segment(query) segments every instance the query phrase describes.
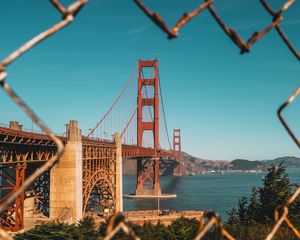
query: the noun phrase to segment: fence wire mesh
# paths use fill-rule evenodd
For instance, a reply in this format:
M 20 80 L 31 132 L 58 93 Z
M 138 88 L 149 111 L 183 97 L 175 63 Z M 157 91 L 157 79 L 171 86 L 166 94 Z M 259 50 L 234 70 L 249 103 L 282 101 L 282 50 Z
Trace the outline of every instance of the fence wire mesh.
M 63 152 L 64 146 L 61 141 L 14 91 L 6 82 L 7 76 L 8 75 L 6 69 L 10 64 L 36 45 L 57 32 L 72 22 L 75 16 L 89 0 L 77 0 L 67 7 L 65 7 L 57 0 L 50 0 L 56 10 L 61 13 L 62 20 L 49 29 L 41 33 L 24 44 L 0 63 L 0 84 L 3 89 L 10 97 L 32 120 L 36 124 L 40 127 L 42 131 L 50 136 L 55 142 L 57 146 L 57 154 L 26 179 L 23 185 L 12 195 L 0 204 L 0 213 L 38 177 L 44 172 L 54 165 Z M 178 37 L 180 29 L 191 20 L 196 17 L 203 11 L 207 9 L 222 29 L 239 49 L 242 54 L 250 52 L 251 46 L 267 34 L 271 30 L 275 28 L 281 38 L 295 57 L 300 61 L 300 55 L 296 48 L 292 45 L 287 36 L 279 25 L 283 20 L 282 13 L 286 11 L 296 0 L 287 0 L 283 6 L 278 11 L 274 11 L 267 2 L 266 0 L 259 0 L 268 13 L 272 16 L 272 22 L 266 28 L 261 31 L 254 32 L 246 42 L 234 29 L 226 25 L 213 7 L 214 0 L 206 0 L 190 13 L 184 13 L 172 28 L 169 27 L 160 15 L 149 8 L 140 0 L 133 0 L 140 9 L 163 31 L 167 34 L 169 39 Z M 296 237 L 300 240 L 300 232 L 295 226 L 289 218 L 289 206 L 300 196 L 300 187 L 298 187 L 294 193 L 285 204 L 276 208 L 274 212 L 275 223 L 270 233 L 266 236 L 265 240 L 270 240 L 274 238 L 281 226 L 285 223 L 291 230 Z M 212 211 L 205 211 L 200 219 L 199 224 L 198 232 L 195 238 L 197 240 L 203 239 L 207 232 L 213 227 L 219 231 L 221 237 L 225 239 L 234 240 L 235 238 L 225 229 L 222 221 L 218 214 Z M 106 235 L 105 240 L 113 239 L 120 230 L 127 235 L 129 239 L 139 240 L 139 238 L 132 229 L 124 216 L 120 215 L 114 215 L 109 222 Z M 299 148 L 300 146 L 300 141 L 286 122 L 282 114 L 283 110 L 294 101 L 300 92 L 300 87 L 279 107 L 277 114 L 282 124 Z M 4 230 L 0 228 L 0 239 L 12 239 L 12 237 Z
M 190 13 L 183 13 L 182 16 L 172 28 L 168 27 L 167 23 L 164 20 L 159 13 L 154 12 L 148 7 L 144 4 L 142 0 L 133 0 L 136 4 L 156 25 L 166 33 L 168 34 L 168 38 L 171 39 L 178 37 L 180 29 L 191 20 L 199 15 L 203 11 L 207 9 L 218 24 L 221 28 L 228 36 L 233 42 L 240 50 L 241 54 L 250 52 L 250 49 L 252 45 L 263 37 L 274 28 L 276 29 L 280 36 L 287 46 L 298 60 L 300 61 L 300 54 L 288 39 L 288 38 L 282 29 L 279 25 L 283 20 L 282 14 L 296 1 L 294 0 L 287 0 L 283 5 L 278 11 L 274 11 L 266 1 L 267 0 L 259 0 L 265 9 L 269 12 L 272 17 L 272 22 L 266 28 L 261 31 L 257 31 L 253 33 L 247 41 L 246 41 L 233 29 L 226 25 L 213 6 L 214 0 L 204 0 L 204 3 L 203 3 Z
M 49 29 L 41 33 L 27 42 L 11 54 L 0 63 L 0 84 L 3 89 L 18 106 L 25 112 L 27 116 L 31 118 L 33 122 L 39 126 L 43 132 L 49 136 L 57 145 L 57 152 L 52 158 L 39 168 L 25 180 L 23 185 L 22 185 L 12 194 L 0 204 L 0 213 L 2 213 L 16 197 L 22 193 L 34 180 L 54 165 L 63 152 L 64 146 L 62 142 L 46 125 L 34 112 L 15 92 L 6 82 L 7 76 L 6 68 L 17 59 L 42 41 L 54 34 L 69 24 L 73 21 L 74 17 L 79 11 L 87 2 L 87 0 L 78 0 L 73 3 L 66 8 L 57 0 L 51 0 L 51 2 L 54 6 L 62 15 L 62 20 Z
M 128 221 L 123 215 L 116 215 L 112 217 L 111 218 L 107 228 L 106 235 L 104 238 L 104 240 L 109 240 L 114 238 L 117 234 L 118 233 L 122 231 L 128 238 L 128 239 L 135 240 L 140 240 L 140 238 L 136 236 L 136 235 L 132 228 L 129 226 Z

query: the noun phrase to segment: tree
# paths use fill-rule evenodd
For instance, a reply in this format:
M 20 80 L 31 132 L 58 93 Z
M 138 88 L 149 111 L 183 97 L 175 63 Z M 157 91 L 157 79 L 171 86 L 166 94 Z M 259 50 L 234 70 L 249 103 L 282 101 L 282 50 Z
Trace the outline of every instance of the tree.
M 175 236 L 172 234 L 168 228 L 159 222 L 156 224 L 152 224 L 151 222 L 147 222 L 142 225 L 135 224 L 131 222 L 128 222 L 128 225 L 134 232 L 138 237 L 144 240 L 150 240 L 154 239 L 161 240 L 176 240 Z M 114 237 L 115 240 L 127 240 L 128 238 L 124 232 L 120 231 Z M 99 232 L 102 237 L 106 236 L 107 223 L 104 223 L 100 225 Z
M 195 219 L 189 219 L 184 217 L 180 217 L 172 222 L 169 227 L 170 232 L 175 236 L 176 236 L 175 240 L 188 240 L 192 239 L 196 236 L 199 226 L 199 221 L 198 221 Z
M 97 231 L 96 230 L 96 224 L 94 218 L 90 216 L 87 216 L 80 220 L 78 224 L 78 229 L 81 234 L 82 235 L 84 239 L 95 240 L 99 239 L 99 235 Z
M 142 226 L 139 225 L 131 222 L 127 222 L 128 227 L 130 227 L 137 236 L 141 236 L 142 234 Z M 100 239 L 104 238 L 107 234 L 107 232 L 108 222 L 104 222 L 99 226 L 99 230 L 98 231 L 101 238 Z M 127 240 L 128 238 L 128 236 L 122 231 L 124 230 L 120 230 L 114 237 L 113 239 L 116 240 Z M 120 216 L 120 220 L 122 220 L 123 222 L 124 217 L 122 216 Z M 119 222 L 117 221 L 114 227 L 116 227 L 117 226 Z
M 98 231 L 100 236 L 103 237 L 106 235 L 106 232 L 108 224 L 107 222 L 103 222 L 105 223 L 101 223 L 99 227 L 99 230 Z
M 229 211 L 227 211 L 228 219 L 227 223 L 230 225 L 235 225 L 233 224 L 239 223 L 239 218 L 238 211 L 236 207 L 234 207 Z
M 249 204 L 247 209 L 247 213 L 248 223 L 252 224 L 250 223 L 256 222 L 258 221 L 257 217 L 259 212 L 261 208 L 261 206 L 259 198 L 259 193 L 257 188 L 253 187 L 252 190 L 251 195 L 249 200 Z
M 273 221 L 274 215 L 274 211 L 277 206 L 285 204 L 291 195 L 292 194 L 292 190 L 290 181 L 286 172 L 286 168 L 284 167 L 282 162 L 277 166 L 273 166 L 268 169 L 268 173 L 263 180 L 263 187 L 259 188 L 258 193 L 259 191 L 259 195 L 260 207 L 258 213 L 257 220 L 262 223 L 270 222 Z
M 141 239 L 146 240 L 150 240 L 154 239 L 159 240 L 174 240 L 176 239 L 174 235 L 172 234 L 170 230 L 158 221 L 158 223 L 157 224 L 153 224 L 150 222 L 146 222 L 141 229 L 141 231 L 138 235 Z
M 277 166 L 273 166 L 268 169 L 268 173 L 263 180 L 263 186 L 257 189 L 253 188 L 249 200 L 245 197 L 241 198 L 237 209 L 235 208 L 228 213 L 229 217 L 228 223 L 231 225 L 235 222 L 238 222 L 244 225 L 249 225 L 254 223 L 258 223 L 263 224 L 270 223 L 274 221 L 274 212 L 277 206 L 283 205 L 287 202 L 290 197 L 292 193 L 292 187 L 285 168 L 282 163 Z M 297 212 L 292 210 L 299 208 L 299 204 L 294 204 L 292 207 L 291 216 Z
M 83 240 L 83 238 L 76 225 L 74 224 L 69 225 L 64 223 L 56 223 L 50 222 L 52 223 L 44 223 L 40 225 L 34 226 L 36 227 L 32 229 L 21 234 L 17 234 L 14 238 L 16 240 Z
M 239 221 L 242 223 L 246 223 L 248 220 L 248 202 L 247 197 L 243 197 L 239 200 L 238 207 L 238 211 Z
M 245 197 L 241 197 L 243 198 L 239 199 L 238 206 L 231 209 L 231 211 L 227 212 L 228 216 L 228 223 L 234 225 L 232 224 L 241 223 L 245 224 L 248 220 L 248 199 Z

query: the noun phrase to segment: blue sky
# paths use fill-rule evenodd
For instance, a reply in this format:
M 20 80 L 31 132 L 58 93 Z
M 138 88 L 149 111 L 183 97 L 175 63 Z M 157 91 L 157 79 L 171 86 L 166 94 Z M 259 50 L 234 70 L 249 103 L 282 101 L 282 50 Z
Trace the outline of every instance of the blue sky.
M 77 119 L 84 133 L 97 122 L 100 116 L 104 114 L 127 80 L 139 58 L 146 59 L 157 57 L 159 61 L 160 76 L 164 93 L 164 101 L 170 130 L 174 128 L 182 128 L 183 150 L 197 156 L 208 159 L 225 159 L 246 158 L 251 160 L 271 158 L 288 155 L 300 156 L 299 150 L 286 133 L 276 116 L 276 110 L 299 85 L 300 65 L 274 30 L 253 46 L 250 54 L 240 55 L 237 48 L 222 31 L 206 10 L 200 16 L 193 20 L 181 30 L 179 38 L 171 41 L 129 0 L 91 0 L 80 13 L 73 23 L 26 54 L 7 69 L 9 76 L 7 81 L 44 120 L 55 132 L 62 133 L 66 122 L 71 119 Z M 0 56 L 3 60 L 7 55 L 32 37 L 56 23 L 61 17 L 47 0 L 11 0 L 1 2 L 0 15 L 1 38 L 0 43 Z M 228 1 L 216 1 L 215 7 L 225 22 L 236 30 L 246 39 L 256 30 L 260 30 L 270 24 L 271 18 L 261 5 L 258 0 Z M 144 1 L 162 14 L 169 25 L 174 24 L 183 11 L 190 11 L 201 2 L 196 0 L 164 1 Z M 300 24 L 299 13 L 300 3 L 296 2 L 284 15 L 282 26 L 295 46 L 300 50 Z M 12 119 L 18 120 L 30 129 L 31 122 L 2 91 L 0 98 L 0 123 L 6 123 Z M 285 113 L 290 124 L 300 136 L 300 100 L 296 101 Z M 277 1 L 273 8 L 278 8 L 283 1 Z M 72 2 L 65 0 L 65 4 Z

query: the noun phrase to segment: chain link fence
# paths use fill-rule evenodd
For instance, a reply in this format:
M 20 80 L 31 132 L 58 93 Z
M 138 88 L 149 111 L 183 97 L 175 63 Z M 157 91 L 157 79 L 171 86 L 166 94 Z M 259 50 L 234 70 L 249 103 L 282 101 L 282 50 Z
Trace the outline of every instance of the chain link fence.
M 69 24 L 73 21 L 74 17 L 87 2 L 87 0 L 78 0 L 73 3 L 66 8 L 57 0 L 49 0 L 53 5 L 61 14 L 62 20 L 49 29 L 41 33 L 30 40 L 23 45 L 11 54 L 0 63 L 0 84 L 3 89 L 9 96 L 24 112 L 35 124 L 39 126 L 42 131 L 46 134 L 56 143 L 57 147 L 57 151 L 55 155 L 48 161 L 44 165 L 39 168 L 24 181 L 24 184 L 19 187 L 16 191 L 3 201 L 0 205 L 0 213 L 2 213 L 16 197 L 22 193 L 25 189 L 33 183 L 35 179 L 41 175 L 55 164 L 58 159 L 62 154 L 64 150 L 64 146 L 62 142 L 46 125 L 34 112 L 16 93 L 7 83 L 6 80 L 8 75 L 6 69 L 6 68 L 25 53 L 41 42 L 54 34 Z
M 71 23 L 76 15 L 88 0 L 77 0 L 67 7 L 65 7 L 57 0 L 50 0 L 56 10 L 61 13 L 62 20 L 49 29 L 41 33 L 27 42 L 0 63 L 0 84 L 3 89 L 18 106 L 31 118 L 33 122 L 39 126 L 44 133 L 48 135 L 54 140 L 58 147 L 56 155 L 25 180 L 24 184 L 0 205 L 0 212 L 2 211 L 39 176 L 53 166 L 64 151 L 64 146 L 61 141 L 14 91 L 6 82 L 7 74 L 6 68 L 25 53 L 39 43 L 57 32 Z M 246 42 L 234 29 L 226 25 L 213 7 L 214 0 L 206 0 L 193 11 L 189 13 L 184 13 L 174 26 L 170 28 L 159 14 L 150 10 L 141 0 L 133 0 L 140 9 L 163 31 L 167 34 L 169 39 L 178 37 L 180 29 L 191 20 L 196 17 L 204 10 L 208 10 L 212 16 L 225 33 L 240 50 L 241 54 L 250 52 L 251 46 L 267 34 L 270 30 L 275 29 L 283 41 L 287 46 L 295 57 L 300 61 L 300 54 L 292 44 L 280 26 L 283 19 L 282 13 L 286 11 L 296 0 L 288 0 L 278 11 L 274 11 L 267 2 L 266 0 L 260 0 L 261 4 L 269 13 L 272 18 L 271 24 L 261 31 L 254 32 Z M 300 187 L 299 187 L 285 204 L 276 208 L 274 213 L 275 223 L 271 231 L 265 238 L 267 240 L 273 239 L 280 228 L 284 223 L 290 228 L 295 236 L 300 240 L 300 232 L 293 224 L 289 218 L 289 207 L 300 194 Z M 225 239 L 234 240 L 235 238 L 225 229 L 222 221 L 218 214 L 212 211 L 205 211 L 200 219 L 198 233 L 195 239 L 198 240 L 203 238 L 209 230 L 213 227 L 219 231 L 221 237 Z M 121 215 L 117 215 L 112 217 L 108 224 L 107 233 L 105 240 L 113 239 L 118 232 L 122 231 L 127 235 L 129 239 L 139 240 L 140 239 L 135 233 L 129 225 L 125 217 Z M 283 110 L 294 101 L 300 92 L 300 86 L 278 110 L 277 114 L 281 122 L 295 143 L 300 147 L 300 141 L 286 122 L 282 114 Z M 11 236 L 5 231 L 0 228 L 0 239 L 11 239 Z
M 134 0 L 135 3 L 159 28 L 167 34 L 169 39 L 172 39 L 178 37 L 180 29 L 186 24 L 194 18 L 198 16 L 201 12 L 207 9 L 220 27 L 240 50 L 241 54 L 250 52 L 250 49 L 252 45 L 263 37 L 274 28 L 275 28 L 282 39 L 287 46 L 298 60 L 300 61 L 300 54 L 296 49 L 291 43 L 279 24 L 284 20 L 282 15 L 296 0 L 287 0 L 285 4 L 277 11 L 273 10 L 266 0 L 259 0 L 265 9 L 269 12 L 272 17 L 272 20 L 269 26 L 262 30 L 254 32 L 246 42 L 234 29 L 233 29 L 226 25 L 217 12 L 213 6 L 214 0 L 204 0 L 204 2 L 191 12 L 187 13 L 184 13 L 173 27 L 169 27 L 159 13 L 154 12 L 141 1 L 143 0 Z

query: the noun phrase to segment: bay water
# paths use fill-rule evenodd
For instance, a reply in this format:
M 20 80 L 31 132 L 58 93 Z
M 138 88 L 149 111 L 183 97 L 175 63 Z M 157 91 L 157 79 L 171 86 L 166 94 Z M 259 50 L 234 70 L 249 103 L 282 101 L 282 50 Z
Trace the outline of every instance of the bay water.
M 159 208 L 166 210 L 198 210 L 203 211 L 208 209 L 212 209 L 219 213 L 223 220 L 227 220 L 227 216 L 226 212 L 237 205 L 239 199 L 244 196 L 248 197 L 251 193 L 252 187 L 258 187 L 262 186 L 262 180 L 266 173 L 242 173 L 224 172 L 224 174 L 218 173 L 179 177 L 167 176 L 161 176 L 160 181 L 161 183 L 162 193 L 168 193 L 177 194 L 177 199 L 161 200 L 159 202 Z M 141 210 L 158 209 L 158 199 L 142 199 L 136 200 L 128 199 L 124 199 L 124 210 Z M 129 194 L 134 192 L 136 184 L 136 178 L 133 176 L 123 176 L 123 190 L 124 194 Z M 300 168 L 288 168 L 288 174 L 292 183 L 300 183 Z

